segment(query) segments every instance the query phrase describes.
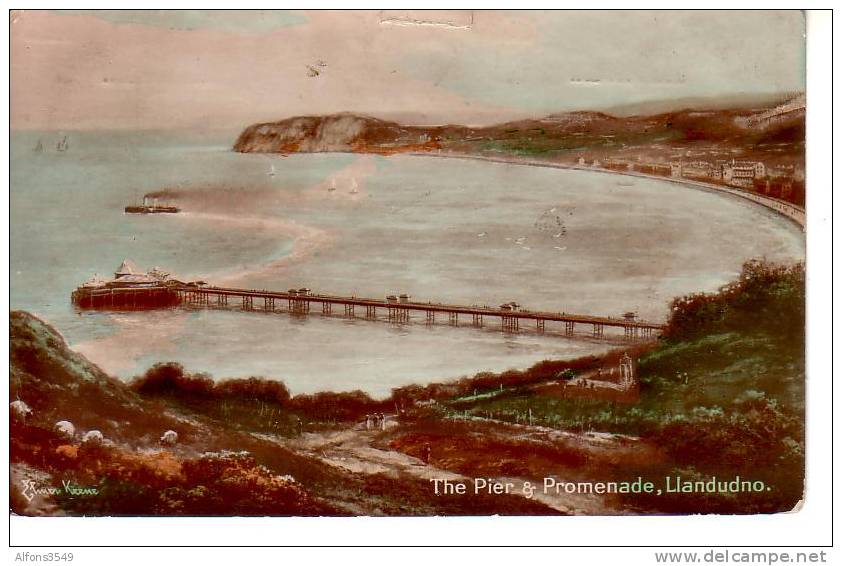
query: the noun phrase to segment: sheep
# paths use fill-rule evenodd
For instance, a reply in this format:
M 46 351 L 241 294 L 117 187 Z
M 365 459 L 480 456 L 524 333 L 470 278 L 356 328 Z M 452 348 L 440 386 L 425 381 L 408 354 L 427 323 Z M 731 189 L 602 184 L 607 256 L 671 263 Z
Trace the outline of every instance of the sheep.
M 104 440 L 105 440 L 103 434 L 98 430 L 91 430 L 86 432 L 82 438 L 83 444 L 87 444 L 98 445 L 103 444 Z
M 176 444 L 178 440 L 178 435 L 175 431 L 171 430 L 166 430 L 159 439 L 159 443 L 163 445 L 171 446 Z
M 55 423 L 54 427 L 54 431 L 59 435 L 67 439 L 71 439 L 75 436 L 76 432 L 74 425 L 71 422 L 64 420 Z
M 32 410 L 30 408 L 25 402 L 20 400 L 17 400 L 10 403 L 10 409 L 14 416 L 24 421 L 28 416 L 32 414 Z

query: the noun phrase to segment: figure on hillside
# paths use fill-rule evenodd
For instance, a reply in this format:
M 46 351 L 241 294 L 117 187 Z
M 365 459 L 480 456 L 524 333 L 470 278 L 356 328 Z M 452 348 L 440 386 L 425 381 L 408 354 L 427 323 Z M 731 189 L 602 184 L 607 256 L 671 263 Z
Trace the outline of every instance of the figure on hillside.
M 429 444 L 425 444 L 422 448 L 421 453 L 421 457 L 422 461 L 426 464 L 430 461 L 431 448 Z

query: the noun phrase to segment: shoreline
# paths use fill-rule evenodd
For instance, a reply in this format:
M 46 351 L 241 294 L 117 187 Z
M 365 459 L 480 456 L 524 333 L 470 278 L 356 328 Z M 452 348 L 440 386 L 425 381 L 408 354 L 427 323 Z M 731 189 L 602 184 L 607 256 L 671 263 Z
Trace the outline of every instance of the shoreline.
M 667 177 L 643 173 L 565 164 L 517 157 L 490 156 L 471 154 L 423 152 L 410 152 L 402 153 L 398 152 L 390 155 L 406 155 L 418 157 L 433 157 L 482 161 L 505 164 L 548 168 L 609 174 L 669 182 L 718 194 L 730 195 L 759 205 L 797 224 L 802 231 L 806 231 L 806 210 L 789 202 L 732 187 L 683 178 Z

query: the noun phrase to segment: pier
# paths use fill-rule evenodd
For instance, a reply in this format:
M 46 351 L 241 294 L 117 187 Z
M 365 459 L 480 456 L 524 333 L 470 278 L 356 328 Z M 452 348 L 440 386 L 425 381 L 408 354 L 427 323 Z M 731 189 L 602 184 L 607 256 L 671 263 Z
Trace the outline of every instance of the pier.
M 567 336 L 579 335 L 599 340 L 620 339 L 631 341 L 655 339 L 663 330 L 664 324 L 639 320 L 631 312 L 622 317 L 611 317 L 522 309 L 515 303 L 508 303 L 497 307 L 412 301 L 407 295 L 382 299 L 350 296 L 315 294 L 308 289 L 278 291 L 178 284 L 171 284 L 154 287 L 105 289 L 77 289 L 72 296 L 73 304 L 82 309 L 140 309 L 181 307 L 190 308 L 232 308 L 244 311 L 267 312 L 286 312 L 292 315 L 303 316 L 314 314 L 371 320 L 383 320 L 397 324 L 405 324 L 416 321 L 435 326 L 437 321 L 453 326 L 480 328 L 497 325 L 503 333 L 516 333 L 529 328 L 540 335 L 549 331 L 548 324 L 555 323 L 555 333 Z M 606 334 L 606 329 L 615 330 L 614 334 Z

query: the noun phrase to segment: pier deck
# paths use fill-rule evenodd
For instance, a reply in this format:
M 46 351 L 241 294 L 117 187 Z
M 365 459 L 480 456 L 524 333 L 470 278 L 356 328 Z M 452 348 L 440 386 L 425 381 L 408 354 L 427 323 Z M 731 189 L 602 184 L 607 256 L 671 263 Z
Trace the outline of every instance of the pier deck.
M 503 332 L 519 332 L 523 323 L 534 324 L 535 332 L 544 333 L 549 322 L 563 324 L 561 330 L 564 335 L 573 336 L 577 325 L 583 325 L 589 330 L 588 335 L 597 339 L 606 338 L 605 329 L 622 330 L 626 340 L 651 339 L 663 332 L 664 324 L 623 317 L 609 317 L 570 313 L 472 305 L 466 305 L 346 296 L 209 286 L 163 285 L 148 287 L 122 287 L 94 289 L 79 288 L 72 294 L 72 302 L 80 309 L 141 309 L 166 308 L 180 305 L 201 308 L 227 308 L 231 299 L 243 310 L 276 312 L 285 310 L 294 314 L 309 314 L 315 304 L 323 315 L 332 315 L 334 307 L 343 307 L 342 315 L 349 317 L 359 316 L 369 319 L 378 319 L 378 312 L 385 313 L 389 322 L 402 323 L 410 322 L 412 313 L 418 315 L 429 324 L 435 324 L 437 316 L 452 326 L 460 326 L 460 315 L 464 326 L 484 327 L 486 319 L 499 320 Z
M 519 330 L 522 322 L 534 322 L 536 331 L 540 333 L 545 331 L 547 322 L 564 323 L 564 334 L 573 335 L 576 325 L 588 325 L 594 338 L 602 338 L 606 328 L 623 329 L 626 338 L 653 338 L 662 332 L 664 324 L 640 320 L 536 310 L 509 310 L 498 307 L 411 301 L 395 301 L 364 297 L 298 293 L 221 287 L 178 287 L 180 302 L 188 304 L 227 306 L 230 298 L 238 299 L 243 310 L 276 310 L 276 302 L 286 302 L 288 312 L 308 314 L 313 304 L 318 305 L 322 314 L 333 314 L 333 306 L 342 306 L 346 316 L 355 316 L 357 308 L 364 309 L 364 318 L 377 318 L 378 310 L 386 312 L 389 320 L 395 322 L 409 322 L 411 313 L 421 314 L 427 323 L 435 323 L 437 315 L 443 315 L 451 325 L 459 325 L 459 315 L 471 326 L 482 327 L 486 318 L 499 319 L 504 331 L 514 332 Z M 263 304 L 255 307 L 254 299 L 262 300 Z

